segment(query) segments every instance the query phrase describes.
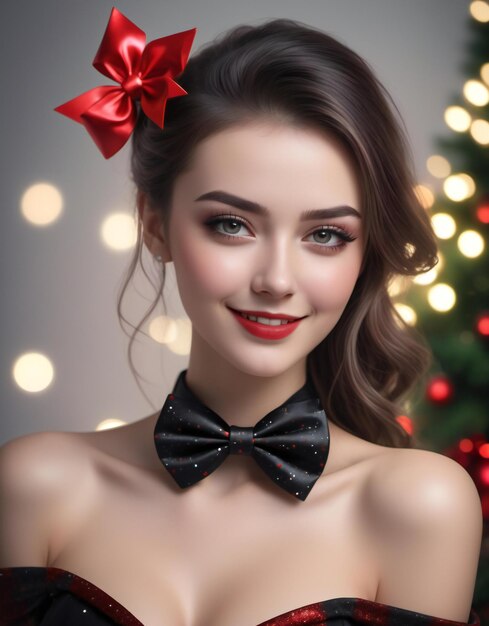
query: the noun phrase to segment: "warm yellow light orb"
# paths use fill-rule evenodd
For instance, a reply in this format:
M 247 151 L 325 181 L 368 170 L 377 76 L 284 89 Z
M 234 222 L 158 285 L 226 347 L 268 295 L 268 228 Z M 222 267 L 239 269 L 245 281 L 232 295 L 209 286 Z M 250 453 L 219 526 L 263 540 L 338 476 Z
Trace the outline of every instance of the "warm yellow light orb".
M 127 213 L 113 213 L 106 218 L 102 224 L 101 229 L 101 237 L 107 247 L 113 250 L 126 250 L 132 248 L 135 244 L 137 240 L 137 225 L 133 217 Z
M 460 234 L 457 240 L 457 245 L 461 253 L 465 256 L 471 258 L 477 257 L 483 252 L 485 245 L 483 237 L 476 230 L 466 230 Z
M 446 312 L 452 309 L 456 302 L 456 294 L 453 288 L 449 285 L 445 283 L 437 283 L 428 290 L 427 296 L 430 306 L 435 310 L 439 312 Z
M 439 212 L 431 216 L 431 221 L 434 231 L 436 235 L 439 239 L 449 239 L 455 234 L 456 230 L 456 223 L 453 217 L 447 213 Z
M 449 199 L 455 202 L 460 202 L 472 196 L 475 192 L 475 182 L 470 176 L 464 173 L 460 173 L 449 176 L 445 180 L 443 186 L 444 193 Z
M 30 352 L 24 354 L 17 358 L 12 368 L 12 376 L 18 387 L 27 392 L 38 392 L 43 391 L 51 385 L 54 377 L 54 369 L 51 360 L 43 354 L 38 352 Z
M 472 17 L 476 20 L 483 23 L 489 22 L 489 5 L 486 1 L 482 0 L 475 0 L 470 3 L 469 10 Z
M 427 169 L 431 175 L 437 178 L 446 178 L 451 172 L 451 166 L 448 160 L 444 157 L 440 155 L 432 155 L 427 159 L 426 164 Z
M 149 327 L 149 334 L 157 343 L 166 344 L 171 343 L 177 339 L 178 331 L 177 324 L 172 318 L 164 315 L 161 315 L 151 320 Z
M 417 323 L 417 314 L 413 308 L 403 303 L 395 303 L 394 306 L 402 318 L 408 325 L 413 326 Z
M 471 117 L 467 110 L 460 106 L 449 106 L 445 111 L 444 118 L 446 123 L 449 128 L 456 132 L 463 132 L 467 131 L 470 126 L 471 121 Z
M 31 224 L 38 226 L 45 226 L 50 224 L 57 220 L 63 209 L 63 197 L 57 187 L 47 182 L 40 182 L 32 185 L 26 189 L 21 198 L 20 204 L 23 217 Z
M 473 139 L 478 143 L 485 146 L 489 144 L 489 121 L 482 119 L 477 119 L 472 122 L 470 129 L 470 133 Z
M 425 185 L 421 184 L 417 184 L 414 188 L 415 193 L 422 207 L 426 209 L 430 208 L 434 203 L 434 195 L 431 189 Z
M 463 93 L 468 102 L 475 106 L 485 106 L 489 101 L 489 90 L 481 81 L 472 79 L 467 81 L 464 85 L 463 89 Z
M 438 275 L 438 267 L 436 266 L 431 269 L 414 277 L 413 282 L 419 285 L 427 285 L 433 283 L 436 279 Z

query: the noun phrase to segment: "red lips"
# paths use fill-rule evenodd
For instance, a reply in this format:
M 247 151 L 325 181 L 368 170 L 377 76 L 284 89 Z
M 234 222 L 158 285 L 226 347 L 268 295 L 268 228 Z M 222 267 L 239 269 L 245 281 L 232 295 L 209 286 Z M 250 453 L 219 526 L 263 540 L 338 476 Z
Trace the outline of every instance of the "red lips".
M 272 313 L 264 311 L 239 310 L 232 309 L 231 310 L 248 315 L 259 317 L 265 317 L 271 319 L 284 319 L 290 321 L 294 321 L 303 318 L 301 317 L 288 315 L 284 313 Z
M 298 326 L 301 321 L 301 318 L 291 318 L 291 316 L 283 316 L 283 314 L 274 314 L 272 318 L 272 314 L 260 314 L 259 316 L 275 319 L 279 318 L 284 319 L 288 318 L 294 320 L 287 323 L 273 326 L 248 319 L 244 317 L 237 311 L 230 309 L 235 318 L 248 333 L 260 338 L 270 340 L 276 340 L 284 338 L 291 334 Z M 251 315 L 257 315 L 257 312 L 246 312 L 242 312 Z

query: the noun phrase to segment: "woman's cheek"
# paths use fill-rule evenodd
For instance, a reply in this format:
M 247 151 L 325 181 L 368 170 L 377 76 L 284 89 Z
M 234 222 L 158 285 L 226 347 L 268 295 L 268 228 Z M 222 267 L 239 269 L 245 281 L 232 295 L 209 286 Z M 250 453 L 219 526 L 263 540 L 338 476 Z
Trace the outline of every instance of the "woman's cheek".
M 177 275 L 181 272 L 179 284 L 183 280 L 188 288 L 192 289 L 195 293 L 199 292 L 208 296 L 222 296 L 235 290 L 248 273 L 246 261 L 243 254 L 231 253 L 230 246 L 221 246 L 200 241 L 186 237 L 179 242 L 177 259 L 174 257 L 174 264 Z
M 360 262 L 356 259 L 350 259 L 351 263 L 341 263 L 338 257 L 335 262 L 323 263 L 320 267 L 310 268 L 310 271 L 304 274 L 304 289 L 312 306 L 317 312 L 338 310 L 342 311 L 346 305 L 354 288 L 357 279 L 360 266 Z

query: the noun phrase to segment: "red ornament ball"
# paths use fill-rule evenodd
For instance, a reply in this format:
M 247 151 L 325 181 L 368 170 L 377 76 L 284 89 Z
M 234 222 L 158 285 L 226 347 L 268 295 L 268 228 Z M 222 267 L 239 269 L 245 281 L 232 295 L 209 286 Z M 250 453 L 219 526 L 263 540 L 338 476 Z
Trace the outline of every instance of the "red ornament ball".
M 453 398 L 454 392 L 454 388 L 450 379 L 444 375 L 438 375 L 431 378 L 428 383 L 426 390 L 426 398 L 434 404 L 442 405 L 450 403 Z
M 477 218 L 480 222 L 484 224 L 488 224 L 489 222 L 489 201 L 486 201 L 477 207 L 476 212 Z
M 476 329 L 479 335 L 483 337 L 489 337 L 489 312 L 483 312 L 477 317 L 476 324 Z

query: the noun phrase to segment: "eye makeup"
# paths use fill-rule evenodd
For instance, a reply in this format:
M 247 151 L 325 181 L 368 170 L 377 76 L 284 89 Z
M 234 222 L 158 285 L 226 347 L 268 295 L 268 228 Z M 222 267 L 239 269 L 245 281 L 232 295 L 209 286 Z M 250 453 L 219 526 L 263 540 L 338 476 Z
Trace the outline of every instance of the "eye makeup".
M 327 254 L 334 253 L 356 239 L 348 229 L 342 225 L 324 225 L 311 232 L 308 236 L 314 235 L 317 233 L 325 233 L 330 236 L 326 244 L 330 241 L 331 237 L 337 237 L 341 242 L 334 245 L 324 245 L 318 242 L 311 242 L 314 247 L 318 249 L 320 253 Z M 226 223 L 233 223 L 251 230 L 246 220 L 236 215 L 225 213 L 220 213 L 212 216 L 204 221 L 204 226 L 214 235 L 218 237 L 223 237 L 228 240 L 237 239 L 243 239 L 243 237 L 237 234 L 230 234 L 217 230 L 218 225 Z

